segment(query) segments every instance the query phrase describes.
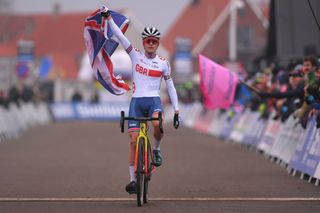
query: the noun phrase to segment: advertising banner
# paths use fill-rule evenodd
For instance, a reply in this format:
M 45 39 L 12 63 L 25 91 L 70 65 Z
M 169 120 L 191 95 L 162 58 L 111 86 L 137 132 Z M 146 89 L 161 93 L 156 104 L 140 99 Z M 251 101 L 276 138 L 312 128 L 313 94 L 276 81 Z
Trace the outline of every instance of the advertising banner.
M 303 140 L 299 141 L 297 145 L 296 150 L 292 158 L 289 163 L 290 167 L 301 172 L 306 173 L 310 175 L 313 175 L 315 171 L 317 164 L 316 160 L 318 159 L 319 162 L 319 156 L 317 156 L 317 152 L 320 152 L 314 149 L 315 146 L 312 146 L 313 143 L 316 135 L 316 120 L 314 116 L 309 119 L 307 126 L 307 128 L 304 135 Z M 316 145 L 318 145 L 317 142 Z
M 51 107 L 52 115 L 54 120 L 115 120 L 120 118 L 120 111 L 125 111 L 126 115 L 129 107 L 129 103 L 126 102 L 122 103 L 103 103 L 99 104 L 83 103 L 57 103 L 51 104 L 50 109 Z
M 258 148 L 268 154 L 270 154 L 272 147 L 273 146 L 279 132 L 280 132 L 281 122 L 277 120 L 273 120 L 272 117 L 274 116 L 269 116 L 272 118 L 269 118 L 264 134 L 259 144 L 258 143 Z

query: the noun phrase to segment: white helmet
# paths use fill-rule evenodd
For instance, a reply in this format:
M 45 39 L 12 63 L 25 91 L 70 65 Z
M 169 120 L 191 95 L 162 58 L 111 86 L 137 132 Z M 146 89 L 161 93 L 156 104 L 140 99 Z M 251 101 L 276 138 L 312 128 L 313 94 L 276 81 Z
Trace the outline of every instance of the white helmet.
M 145 27 L 143 32 L 142 33 L 142 37 L 143 39 L 147 37 L 153 37 L 160 38 L 160 34 L 159 30 L 154 27 Z

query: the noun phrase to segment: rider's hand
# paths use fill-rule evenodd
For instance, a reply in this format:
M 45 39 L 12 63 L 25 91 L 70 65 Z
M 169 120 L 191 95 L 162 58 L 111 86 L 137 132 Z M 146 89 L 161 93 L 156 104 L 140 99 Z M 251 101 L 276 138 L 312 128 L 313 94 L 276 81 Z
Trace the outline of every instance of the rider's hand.
M 106 6 L 102 5 L 100 8 L 100 13 L 102 16 L 107 18 L 110 14 L 110 12 L 108 8 Z
M 173 125 L 176 130 L 179 126 L 180 122 L 179 113 L 175 113 L 174 116 L 173 121 Z

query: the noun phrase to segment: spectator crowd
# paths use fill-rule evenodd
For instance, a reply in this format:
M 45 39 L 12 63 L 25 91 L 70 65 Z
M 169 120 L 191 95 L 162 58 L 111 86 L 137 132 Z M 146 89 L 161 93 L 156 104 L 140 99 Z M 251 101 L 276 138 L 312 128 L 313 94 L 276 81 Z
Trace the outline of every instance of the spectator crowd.
M 0 106 L 1 106 L 6 109 L 8 109 L 10 104 L 13 103 L 14 103 L 19 106 L 20 106 L 21 103 L 25 102 L 25 103 L 33 101 L 34 102 L 36 102 L 37 96 L 35 96 L 36 88 L 37 87 L 23 86 L 13 86 L 8 90 L 1 90 L 0 93 Z
M 259 111 L 262 119 L 268 119 L 272 114 L 272 118 L 276 120 L 286 121 L 289 116 L 292 115 L 296 117 L 303 128 L 306 128 L 309 118 L 314 115 L 317 121 L 317 127 L 320 128 L 320 58 L 313 56 L 308 56 L 302 59 L 290 62 L 287 67 L 272 66 L 266 69 L 262 73 L 257 73 L 253 76 L 244 80 L 243 84 L 239 84 L 236 94 L 236 100 L 234 106 L 243 106 L 243 108 L 249 108 L 253 111 Z M 244 86 L 250 89 L 250 92 L 243 89 Z

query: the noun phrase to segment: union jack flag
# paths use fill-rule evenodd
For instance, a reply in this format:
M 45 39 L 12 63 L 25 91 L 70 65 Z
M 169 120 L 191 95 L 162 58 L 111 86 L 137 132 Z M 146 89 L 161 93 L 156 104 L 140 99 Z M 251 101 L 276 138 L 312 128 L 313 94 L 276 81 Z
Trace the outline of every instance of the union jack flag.
M 100 10 L 98 9 L 85 19 L 84 34 L 85 44 L 89 57 L 90 61 L 95 77 L 106 90 L 115 95 L 120 95 L 130 90 L 129 85 L 124 82 L 121 78 L 115 76 L 113 72 L 113 66 L 112 62 L 110 58 L 114 51 L 115 51 L 119 44 L 116 40 L 110 28 L 107 25 L 107 32 L 105 32 L 105 26 L 107 22 L 100 14 Z M 120 14 L 110 10 L 110 12 L 114 21 L 119 27 L 123 33 L 127 30 L 129 24 L 129 20 L 124 16 Z

